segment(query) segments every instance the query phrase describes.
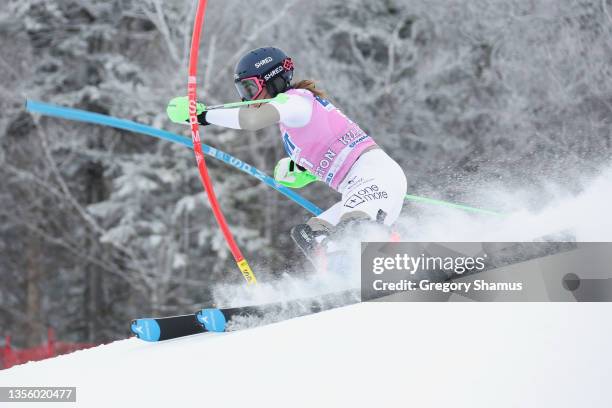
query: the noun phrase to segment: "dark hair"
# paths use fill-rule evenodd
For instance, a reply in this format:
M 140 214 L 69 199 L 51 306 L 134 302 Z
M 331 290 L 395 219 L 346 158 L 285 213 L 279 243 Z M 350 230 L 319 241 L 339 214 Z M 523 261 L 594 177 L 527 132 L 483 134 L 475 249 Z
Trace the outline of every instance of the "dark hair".
M 312 80 L 302 80 L 292 85 L 292 88 L 297 89 L 306 89 L 308 90 L 316 96 L 323 98 L 327 97 L 326 96 L 326 94 L 323 90 L 319 89 L 316 89 L 315 82 Z

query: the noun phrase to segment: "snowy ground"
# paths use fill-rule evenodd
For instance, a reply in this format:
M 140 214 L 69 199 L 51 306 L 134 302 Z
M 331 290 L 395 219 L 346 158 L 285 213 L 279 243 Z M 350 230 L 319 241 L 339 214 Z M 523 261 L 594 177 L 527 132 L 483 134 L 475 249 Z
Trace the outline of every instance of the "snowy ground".
M 56 407 L 105 407 L 124 406 L 153 407 L 411 407 L 612 407 L 612 369 L 612 303 L 452 303 L 382 303 L 360 304 L 243 331 L 220 334 L 207 334 L 156 344 L 130 339 L 40 362 L 30 363 L 0 372 L 0 386 L 77 386 L 77 404 L 52 404 Z M 556 203 L 536 212 L 519 211 L 501 219 L 479 218 L 441 209 L 402 219 L 413 241 L 455 240 L 460 241 L 527 241 L 546 234 L 564 231 L 579 241 L 611 241 L 612 218 L 607 216 L 611 195 L 612 172 L 610 168 L 575 197 L 561 197 Z M 358 286 L 359 274 L 337 280 L 331 275 L 305 281 L 288 277 L 276 282 L 261 283 L 257 292 L 246 292 L 243 286 L 220 285 L 216 290 L 218 304 L 257 304 Z M 37 407 L 41 405 L 20 403 L 18 407 Z
M 198 335 L 184 339 L 155 344 L 130 339 L 52 359 L 0 371 L 0 386 L 77 386 L 77 404 L 53 404 L 53 406 L 105 407 L 118 406 L 160 407 L 376 407 L 612 407 L 612 393 L 609 388 L 612 378 L 611 319 L 612 305 L 588 303 L 373 303 L 355 305 L 240 332 Z M 20 403 L 19 408 L 41 405 Z

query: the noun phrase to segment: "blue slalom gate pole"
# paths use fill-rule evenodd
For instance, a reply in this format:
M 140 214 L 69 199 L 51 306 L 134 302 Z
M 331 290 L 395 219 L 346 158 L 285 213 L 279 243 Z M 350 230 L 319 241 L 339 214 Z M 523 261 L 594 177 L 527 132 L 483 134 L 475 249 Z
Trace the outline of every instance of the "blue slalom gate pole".
M 106 126 L 129 131 L 184 145 L 193 150 L 192 140 L 174 133 L 155 128 L 132 121 L 113 117 L 106 115 L 35 101 L 27 100 L 26 109 L 30 112 L 63 119 Z M 313 203 L 298 194 L 292 190 L 278 183 L 264 172 L 223 151 L 202 143 L 203 153 L 228 164 L 249 175 L 256 178 L 279 192 L 296 203 L 315 216 L 323 211 Z

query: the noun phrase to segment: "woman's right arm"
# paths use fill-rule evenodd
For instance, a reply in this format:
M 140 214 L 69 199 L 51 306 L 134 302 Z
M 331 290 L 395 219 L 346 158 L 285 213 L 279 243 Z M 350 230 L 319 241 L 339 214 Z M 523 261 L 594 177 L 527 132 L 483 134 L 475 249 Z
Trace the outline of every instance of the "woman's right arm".
M 312 113 L 312 103 L 307 99 L 299 95 L 289 95 L 284 101 L 274 101 L 264 104 L 257 108 L 218 109 L 206 112 L 205 120 L 209 123 L 235 129 L 240 129 L 256 131 L 281 122 L 289 127 L 301 127 L 306 125 L 310 121 Z
M 270 104 L 264 104 L 258 108 L 247 108 L 219 109 L 207 111 L 205 117 L 206 122 L 216 125 L 229 128 L 255 131 L 276 124 L 280 121 L 280 114 L 277 108 Z
M 201 125 L 212 124 L 229 128 L 255 131 L 281 122 L 290 127 L 301 127 L 309 123 L 312 112 L 312 104 L 306 99 L 298 95 L 290 95 L 284 101 L 274 101 L 264 104 L 257 108 L 216 109 L 204 112 L 205 106 L 198 102 L 198 119 Z M 167 114 L 174 123 L 184 123 L 189 121 L 189 103 L 187 97 L 176 97 L 171 100 L 167 107 Z

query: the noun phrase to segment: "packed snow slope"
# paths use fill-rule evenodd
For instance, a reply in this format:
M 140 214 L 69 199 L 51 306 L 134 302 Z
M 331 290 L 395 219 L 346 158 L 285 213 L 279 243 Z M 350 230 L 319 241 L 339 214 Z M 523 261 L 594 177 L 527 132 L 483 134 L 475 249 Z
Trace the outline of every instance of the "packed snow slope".
M 261 407 L 499 407 L 612 407 L 612 396 L 608 389 L 612 379 L 610 304 L 568 303 L 492 303 L 486 305 L 471 303 L 369 303 L 349 306 L 313 315 L 237 332 L 218 334 L 204 334 L 162 343 L 145 343 L 134 338 L 36 363 L 30 363 L 0 372 L 0 386 L 77 386 L 77 404 L 53 404 L 54 407 Z M 36 407 L 41 404 L 23 404 L 18 407 Z
M 612 397 L 608 386 L 612 381 L 612 324 L 610 303 L 373 303 L 359 304 L 232 333 L 206 334 L 160 343 L 146 343 L 134 338 L 40 362 L 31 363 L 0 371 L 0 386 L 77 386 L 77 404 L 52 404 L 56 407 L 254 407 L 470 407 L 611 407 Z M 538 210 L 510 211 L 505 218 L 477 217 L 442 208 L 429 208 L 399 220 L 413 241 L 527 241 L 556 232 L 579 241 L 611 241 L 612 219 L 608 214 L 612 195 L 612 169 L 607 169 L 575 195 L 562 195 Z M 255 304 L 310 296 L 359 285 L 358 267 L 353 276 L 322 275 L 306 280 L 287 276 L 277 282 L 260 283 L 256 292 L 242 286 L 219 284 L 214 291 L 217 305 Z M 498 190 L 494 196 L 523 208 L 534 208 L 517 194 L 507 195 Z M 37 407 L 41 404 L 19 403 L 18 407 Z

